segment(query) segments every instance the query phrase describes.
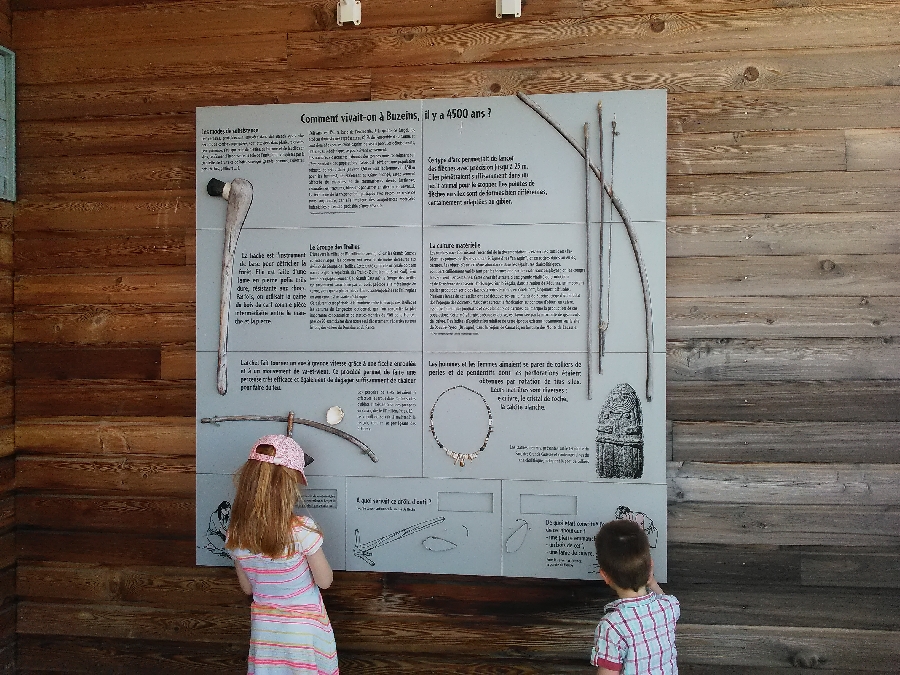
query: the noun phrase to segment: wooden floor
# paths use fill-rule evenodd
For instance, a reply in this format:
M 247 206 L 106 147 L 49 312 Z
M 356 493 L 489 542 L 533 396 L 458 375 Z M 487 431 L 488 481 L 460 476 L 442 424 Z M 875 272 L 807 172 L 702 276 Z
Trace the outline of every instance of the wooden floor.
M 525 0 L 522 19 L 496 20 L 493 0 L 363 0 L 361 27 L 336 27 L 333 0 L 16 0 L 0 14 L 0 41 L 17 53 L 18 203 L 0 208 L 0 658 L 6 673 L 244 673 L 250 613 L 231 571 L 194 567 L 194 110 L 196 106 L 499 95 L 661 88 L 668 90 L 667 410 L 671 426 L 669 477 L 669 588 L 683 604 L 678 640 L 680 672 L 687 675 L 774 675 L 790 668 L 896 673 L 900 642 L 900 42 L 900 2 L 835 0 Z M 327 596 L 344 673 L 588 673 L 591 633 L 610 594 L 601 583 L 340 572 Z

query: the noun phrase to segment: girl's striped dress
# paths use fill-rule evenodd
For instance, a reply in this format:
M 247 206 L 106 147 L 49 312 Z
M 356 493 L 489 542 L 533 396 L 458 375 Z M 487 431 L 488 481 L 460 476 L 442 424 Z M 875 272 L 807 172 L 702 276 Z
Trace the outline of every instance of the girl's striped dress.
M 319 550 L 323 542 L 322 536 L 314 530 L 315 524 L 311 517 L 296 517 L 293 532 L 296 549 L 295 555 L 274 559 L 239 549 L 232 552 L 249 578 L 253 591 L 253 602 L 251 608 L 251 636 L 248 663 L 248 675 L 335 674 L 339 672 L 335 641 L 330 621 L 325 609 L 320 590 L 313 580 L 307 560 L 308 556 Z

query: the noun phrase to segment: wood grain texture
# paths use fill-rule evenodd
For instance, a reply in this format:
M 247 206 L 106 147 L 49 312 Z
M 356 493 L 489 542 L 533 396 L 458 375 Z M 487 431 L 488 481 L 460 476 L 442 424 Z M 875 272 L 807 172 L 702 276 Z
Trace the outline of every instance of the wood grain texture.
M 31 194 L 69 192 L 111 192 L 132 190 L 144 188 L 151 191 L 188 189 L 195 184 L 194 153 L 148 153 L 129 155 L 104 155 L 33 158 L 20 169 L 17 186 L 24 196 Z
M 162 672 L 173 675 L 197 675 L 205 673 L 217 673 L 223 675 L 245 675 L 247 670 L 247 644 L 192 643 L 187 650 L 183 641 L 143 641 L 126 638 L 122 639 L 48 636 L 30 636 L 18 635 L 18 672 L 36 675 L 40 673 L 73 673 L 119 672 L 134 675 L 157 675 Z
M 780 105 L 760 115 L 761 119 L 754 123 L 749 110 L 763 110 L 765 101 L 773 99 L 780 103 L 786 97 L 807 97 L 810 89 L 828 90 L 828 97 L 839 102 L 834 111 L 836 117 L 851 115 L 857 117 L 863 109 L 881 110 L 883 115 L 895 118 L 888 105 L 879 105 L 877 96 L 863 104 L 864 93 L 852 89 L 892 87 L 896 80 L 895 47 L 863 47 L 856 49 L 809 49 L 691 54 L 680 58 L 673 55 L 605 57 L 601 59 L 550 60 L 515 63 L 380 68 L 372 71 L 371 98 L 378 100 L 468 96 L 513 95 L 518 91 L 529 93 L 554 93 L 659 88 L 674 94 L 708 92 L 716 95 L 705 97 L 710 106 L 730 107 L 732 94 L 753 101 L 750 107 L 723 115 L 722 124 L 736 126 L 735 113 L 746 112 L 747 116 L 738 129 L 770 130 L 770 116 L 785 113 L 774 129 L 796 128 L 791 109 Z M 826 108 L 815 106 L 816 114 L 821 117 Z
M 743 626 L 704 626 L 693 624 L 680 624 L 676 641 L 680 654 L 689 653 L 692 657 L 684 658 L 685 662 L 706 664 L 723 670 L 733 665 L 752 665 L 758 667 L 784 668 L 799 665 L 798 656 L 815 655 L 821 667 L 838 670 L 860 668 L 865 672 L 890 672 L 893 667 L 889 653 L 898 648 L 898 632 L 885 632 L 797 627 L 761 627 L 750 629 Z
M 17 308 L 26 308 L 31 306 L 96 303 L 100 304 L 159 303 L 193 303 L 195 290 L 194 268 L 159 268 L 151 270 L 119 269 L 109 267 L 103 272 L 80 271 L 58 274 L 20 274 L 16 280 L 16 298 Z
M 888 171 L 850 172 L 837 171 L 831 172 L 685 176 L 670 176 L 667 185 L 667 215 L 681 215 L 763 213 L 814 213 L 900 210 L 900 172 Z
M 110 193 L 99 193 L 40 195 L 21 198 L 17 201 L 16 231 L 20 236 L 42 231 L 63 232 L 80 232 L 103 231 L 114 233 L 119 230 L 152 232 L 157 230 L 186 231 L 195 228 L 195 195 L 193 189 L 160 192 L 144 191 L 138 192 L 130 191 Z
M 53 456 L 65 455 L 92 456 L 99 459 L 122 460 L 131 455 L 155 455 L 163 457 L 193 457 L 195 452 L 195 422 L 193 415 L 187 417 L 138 418 L 109 416 L 101 419 L 86 417 L 46 417 L 32 421 L 16 420 L 17 449 L 20 455 Z
M 675 258 L 667 262 L 667 294 L 668 298 L 758 296 L 900 296 L 900 256 L 894 254 L 874 255 L 812 256 L 747 256 L 692 258 Z
M 867 669 L 885 671 L 889 668 L 899 642 L 896 634 L 888 631 L 779 627 L 711 626 L 682 623 L 677 637 L 679 649 L 697 655 L 685 661 L 710 661 L 726 666 L 732 660 L 753 665 L 786 666 L 801 648 L 814 648 L 837 667 L 847 667 L 850 663 L 865 664 Z M 38 605 L 24 601 L 19 608 L 20 634 L 40 635 L 42 630 L 53 630 L 62 635 L 75 636 L 174 640 L 179 635 L 193 637 L 196 642 L 232 643 L 247 635 L 248 622 L 246 613 L 193 609 L 190 614 L 166 609 L 113 605 Z M 450 631 L 438 631 L 418 653 L 436 653 L 440 647 L 450 647 L 458 655 L 476 655 L 486 659 L 511 653 L 547 661 L 586 658 L 594 623 L 544 626 L 541 630 L 532 625 L 506 626 L 494 623 L 493 641 L 489 642 L 462 626 Z M 340 616 L 333 619 L 339 647 L 378 653 L 394 641 L 421 641 L 428 635 L 429 625 L 392 616 L 384 616 L 380 622 L 370 622 L 367 617 Z M 747 652 L 735 651 L 735 642 L 745 645 Z M 875 644 L 863 642 L 867 635 L 878 638 Z
M 667 344 L 666 374 L 669 381 L 830 380 L 887 380 L 900 378 L 900 340 L 885 338 L 780 340 L 776 339 L 749 340 L 733 339 L 694 340 L 683 341 L 669 340 Z
M 824 255 L 900 253 L 900 238 L 897 234 L 900 213 L 894 212 L 854 213 L 714 215 L 708 216 L 675 216 L 667 219 L 666 253 L 668 258 L 677 257 L 769 255 Z
M 900 129 L 868 129 L 864 130 L 850 129 L 845 132 L 847 155 L 847 171 L 894 170 L 900 168 Z
M 16 414 L 18 419 L 51 415 L 72 416 L 133 416 L 138 417 L 189 416 L 194 413 L 195 390 L 192 383 L 152 381 L 104 380 L 67 380 L 48 383 L 41 381 L 24 381 L 17 384 L 15 395 Z
M 193 531 L 189 539 L 182 539 L 167 537 L 153 537 L 130 533 L 71 532 L 56 530 L 36 530 L 19 528 L 15 537 L 15 559 L 19 562 L 33 560 L 37 561 L 85 563 L 97 565 L 154 565 L 191 567 L 195 564 L 196 550 Z
M 161 359 L 161 378 L 167 380 L 193 380 L 196 375 L 196 353 L 194 344 L 183 345 L 175 344 L 168 344 L 162 346 Z
M 20 379 L 47 379 L 54 380 L 77 379 L 160 379 L 160 350 L 156 347 L 125 346 L 113 348 L 105 347 L 70 347 L 41 345 L 32 343 L 20 343 L 15 346 L 15 378 Z
M 803 554 L 801 562 L 801 575 L 804 582 L 831 587 L 844 587 L 851 578 L 855 587 L 866 589 L 900 589 L 900 577 L 897 573 L 900 568 L 900 551 L 872 552 L 858 552 L 851 549 L 840 551 L 815 551 Z
M 675 422 L 673 426 L 673 460 L 678 461 L 721 462 L 794 462 L 876 463 L 895 464 L 900 460 L 900 422 L 868 423 L 861 425 L 855 422 L 790 422 L 784 423 L 762 422 Z
M 169 496 L 155 498 L 149 497 L 82 495 L 18 494 L 15 499 L 15 505 L 18 511 L 18 521 L 19 526 L 53 530 L 62 529 L 72 532 L 128 533 L 137 531 L 150 536 L 175 536 L 187 538 L 195 533 L 194 499 Z
M 22 491 L 58 492 L 79 495 L 100 495 L 120 492 L 134 495 L 184 499 L 195 497 L 195 463 L 191 457 L 150 457 L 129 453 L 120 457 L 108 456 L 100 458 L 95 456 L 81 457 L 51 457 L 20 455 L 16 457 L 16 479 L 20 495 Z
M 667 98 L 668 130 L 670 134 L 791 130 L 800 129 L 846 129 L 848 138 L 852 130 L 900 126 L 900 111 L 897 106 L 900 101 L 900 93 L 892 86 L 859 85 L 863 88 L 842 87 L 835 82 L 834 88 L 801 88 L 794 90 L 765 89 L 767 90 L 705 93 L 670 93 Z
M 245 77 L 256 72 L 285 70 L 287 53 L 284 33 L 270 33 L 243 35 L 239 41 L 226 36 L 217 36 L 194 39 L 184 39 L 174 43 L 163 40 L 150 42 L 151 32 L 138 41 L 101 48 L 94 45 L 64 45 L 47 48 L 18 48 L 17 78 L 22 85 L 117 81 L 193 76 L 202 77 L 211 72 Z
M 838 130 L 826 131 L 733 132 L 729 133 L 682 134 L 669 138 L 667 148 L 667 175 L 696 174 L 821 171 L 845 171 L 848 165 L 847 150 L 844 133 Z M 867 161 L 860 157 L 859 166 L 864 167 Z M 861 146 L 858 153 L 863 154 L 864 150 Z
M 183 266 L 186 262 L 186 237 L 183 230 L 128 231 L 124 229 L 118 232 L 93 231 L 87 232 L 28 232 L 17 236 L 15 247 L 15 260 L 20 269 L 34 270 L 47 269 L 51 270 L 106 268 L 113 262 L 118 266 L 150 267 L 155 266 Z
M 900 382 L 893 380 L 870 380 L 864 381 L 773 382 L 769 381 L 719 382 L 672 382 L 667 385 L 667 416 L 674 421 L 713 421 L 782 422 L 793 421 L 854 422 L 859 423 L 900 421 Z
M 900 333 L 900 300 L 893 296 L 877 297 L 865 294 L 855 297 L 802 296 L 702 297 L 667 298 L 667 335 L 671 339 L 716 338 L 791 338 L 814 337 L 846 338 L 861 337 L 892 337 Z
M 194 308 L 192 304 L 176 305 L 102 305 L 93 304 L 89 305 L 68 305 L 60 307 L 46 307 L 20 311 L 16 315 L 16 331 L 19 339 L 32 343 L 51 344 L 55 342 L 81 344 L 126 343 L 132 344 L 147 343 L 154 345 L 163 342 L 183 342 L 193 339 L 195 332 Z
M 313 30 L 322 27 L 318 20 L 318 2 L 267 2 L 248 13 L 246 5 L 236 0 L 220 2 L 197 1 L 173 3 L 159 2 L 128 6 L 98 6 L 93 2 L 86 2 L 81 8 L 71 2 L 55 11 L 22 11 L 15 14 L 16 45 L 29 49 L 56 49 L 89 46 L 100 52 L 112 45 L 127 46 L 131 43 L 152 40 L 157 42 L 230 37 L 237 41 L 263 33 L 271 33 L 274 26 L 281 26 L 285 30 Z M 46 5 L 32 9 L 51 9 Z
M 175 567 L 99 567 L 94 565 L 71 563 L 25 563 L 18 570 L 16 581 L 17 592 L 23 599 L 70 600 L 97 602 L 133 602 L 182 606 L 229 606 L 246 608 L 250 601 L 240 588 L 232 568 L 210 567 L 183 568 Z
M 84 120 L 50 121 L 33 121 L 21 123 L 17 130 L 18 158 L 95 154 L 109 154 L 126 152 L 193 152 L 195 137 L 195 119 L 193 114 L 182 113 L 173 115 L 139 116 L 124 118 L 96 118 Z
M 19 12 L 15 17 L 17 43 L 34 47 L 51 47 L 121 43 L 152 32 L 153 40 L 178 40 L 232 36 L 236 39 L 257 33 L 271 32 L 276 26 L 287 32 L 318 30 L 332 32 L 354 28 L 337 26 L 334 6 L 320 0 L 271 1 L 255 6 L 253 12 L 247 12 L 245 4 L 235 0 L 220 2 L 201 1 L 173 3 L 156 2 L 124 7 L 116 6 L 98 7 L 96 2 L 52 2 L 27 0 L 27 8 L 44 9 L 64 5 L 59 11 Z M 416 25 L 425 18 L 431 23 L 448 24 L 480 23 L 495 20 L 494 5 L 468 0 L 450 0 L 425 6 L 415 0 L 367 0 L 365 11 L 365 27 Z M 527 17 L 544 19 L 575 18 L 582 16 L 582 0 L 528 0 Z M 105 42 L 102 36 L 111 36 Z
M 249 87 L 245 78 L 229 75 L 209 74 L 199 77 L 179 79 L 179 73 L 163 78 L 95 83 L 89 82 L 36 85 L 21 84 L 17 89 L 18 120 L 82 118 L 88 116 L 171 113 L 191 113 L 200 106 L 368 100 L 371 89 L 371 74 L 366 70 L 343 72 L 338 80 L 327 70 L 290 71 L 253 75 L 254 87 Z
M 839 540 L 844 547 L 869 546 L 897 549 L 900 544 L 900 510 L 894 505 L 872 506 L 792 505 L 788 506 L 761 504 L 697 503 L 686 502 L 670 506 L 668 517 L 668 536 L 670 542 L 694 543 L 747 544 L 810 546 L 828 546 Z
M 900 17 L 900 11 L 890 3 L 856 3 L 852 5 L 813 8 L 795 7 L 728 12 L 692 12 L 534 21 L 500 22 L 465 25 L 421 25 L 414 28 L 384 29 L 375 28 L 333 33 L 288 33 L 288 65 L 294 68 L 322 68 L 339 58 L 345 67 L 385 67 L 515 61 L 546 58 L 554 59 L 750 50 L 773 50 L 797 47 L 796 33 L 803 33 L 805 47 L 847 47 L 896 44 L 894 25 Z M 883 17 L 883 26 L 872 25 L 871 15 L 875 10 Z
M 900 507 L 900 494 L 896 489 L 900 476 L 900 465 L 826 464 L 797 463 L 729 464 L 686 462 L 673 462 L 668 464 L 667 479 L 669 503 L 676 504 L 685 502 L 722 503 L 736 504 L 747 503 L 778 505 L 856 505 Z

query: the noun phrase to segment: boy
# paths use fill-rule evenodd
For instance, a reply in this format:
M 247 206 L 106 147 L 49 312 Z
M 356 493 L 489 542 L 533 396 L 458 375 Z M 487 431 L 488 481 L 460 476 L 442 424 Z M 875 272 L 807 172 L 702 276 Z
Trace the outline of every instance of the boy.
M 623 519 L 605 523 L 594 538 L 601 576 L 617 594 L 619 599 L 605 606 L 606 613 L 597 627 L 590 662 L 598 668 L 598 675 L 677 675 L 675 636 L 675 624 L 680 615 L 680 606 L 676 598 L 663 592 L 653 576 L 653 567 L 647 535 L 637 523 Z

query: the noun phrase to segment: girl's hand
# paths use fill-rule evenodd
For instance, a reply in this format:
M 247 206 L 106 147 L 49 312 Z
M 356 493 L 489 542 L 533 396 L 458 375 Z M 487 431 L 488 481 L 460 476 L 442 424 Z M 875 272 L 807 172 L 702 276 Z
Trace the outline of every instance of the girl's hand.
M 330 587 L 333 581 L 333 571 L 322 549 L 321 548 L 307 558 L 313 579 L 320 589 L 326 589 Z

